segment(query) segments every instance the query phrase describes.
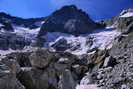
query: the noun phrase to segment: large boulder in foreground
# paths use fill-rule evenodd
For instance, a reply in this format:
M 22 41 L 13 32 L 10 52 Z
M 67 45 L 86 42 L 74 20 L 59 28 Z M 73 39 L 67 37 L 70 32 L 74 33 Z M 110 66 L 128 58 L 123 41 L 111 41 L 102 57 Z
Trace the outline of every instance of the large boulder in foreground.
M 75 57 L 74 55 L 65 53 L 57 53 L 51 52 L 47 49 L 38 49 L 34 51 L 29 55 L 29 58 L 31 63 L 31 67 L 25 67 L 19 74 L 18 78 L 22 84 L 26 87 L 26 89 L 73 89 L 75 88 L 72 88 L 76 86 L 76 82 L 73 79 L 74 76 L 71 74 L 72 70 L 71 72 L 72 63 L 74 63 Z M 67 87 L 69 88 L 66 87 L 69 82 L 71 84 Z M 64 71 L 67 70 L 68 68 L 68 71 Z M 67 75 L 67 79 L 66 77 Z M 66 88 L 64 88 L 65 86 Z M 59 83 L 61 84 L 58 84 Z M 59 87 L 61 88 L 58 88 Z
M 25 89 L 25 87 L 20 83 L 16 77 L 16 74 L 19 73 L 20 69 L 20 67 L 17 62 L 17 61 L 11 58 L 6 58 L 1 61 L 0 62 L 0 89 Z

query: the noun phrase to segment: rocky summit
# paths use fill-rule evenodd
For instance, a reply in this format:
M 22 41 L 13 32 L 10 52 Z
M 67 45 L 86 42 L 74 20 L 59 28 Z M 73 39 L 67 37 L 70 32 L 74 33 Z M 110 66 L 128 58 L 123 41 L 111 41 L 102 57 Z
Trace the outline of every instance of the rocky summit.
M 45 32 L 59 32 L 66 33 L 75 34 L 75 35 L 88 33 L 94 31 L 94 30 L 99 28 L 103 26 L 100 26 L 100 24 L 95 23 L 85 12 L 73 5 L 69 6 L 65 6 L 61 9 L 56 11 L 51 15 L 50 15 L 42 26 L 40 32 L 40 34 L 38 35 L 45 34 Z
M 0 15 L 0 89 L 133 89 L 133 9 L 124 10 L 119 14 L 112 18 L 100 21 L 93 21 L 90 16 L 80 9 L 73 5 L 68 5 L 70 6 L 65 6 L 46 17 L 25 19 L 18 17 L 12 16 L 8 14 L 1 12 Z

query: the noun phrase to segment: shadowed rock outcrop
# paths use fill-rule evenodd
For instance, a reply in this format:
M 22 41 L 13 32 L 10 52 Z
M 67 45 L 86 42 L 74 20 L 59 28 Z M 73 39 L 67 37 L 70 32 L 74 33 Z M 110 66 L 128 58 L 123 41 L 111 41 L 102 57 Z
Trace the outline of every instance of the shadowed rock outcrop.
M 13 33 L 5 33 L 1 34 L 0 32 L 0 49 L 3 50 L 8 50 L 10 48 L 14 50 L 21 49 L 22 49 L 26 46 L 29 46 L 31 42 L 31 41 L 21 36 L 17 35 Z

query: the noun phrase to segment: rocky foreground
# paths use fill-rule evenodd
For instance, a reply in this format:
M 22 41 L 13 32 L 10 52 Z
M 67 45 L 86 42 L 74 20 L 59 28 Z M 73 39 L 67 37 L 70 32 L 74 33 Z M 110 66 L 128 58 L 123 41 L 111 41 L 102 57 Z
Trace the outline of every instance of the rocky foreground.
M 72 5 L 73 6 L 66 6 L 50 15 L 50 16 L 44 18 L 24 19 L 16 17 L 13 17 L 4 13 L 0 13 L 0 89 L 133 89 L 133 27 L 133 9 L 123 10 L 120 14 L 115 17 L 110 19 L 97 22 L 93 21 L 86 13 L 76 7 Z

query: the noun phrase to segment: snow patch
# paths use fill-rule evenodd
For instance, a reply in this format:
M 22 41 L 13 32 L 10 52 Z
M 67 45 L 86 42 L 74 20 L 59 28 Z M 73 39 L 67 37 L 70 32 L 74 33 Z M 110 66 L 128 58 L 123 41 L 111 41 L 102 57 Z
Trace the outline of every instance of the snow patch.
M 118 36 L 120 35 L 120 32 L 116 31 L 118 30 L 112 29 L 105 29 L 103 30 L 99 30 L 96 32 L 89 35 L 94 37 L 94 45 L 93 46 L 97 47 L 102 50 L 107 49 L 108 49 L 108 46 L 110 49 L 110 45 L 111 45 L 113 40 Z
M 4 25 L 0 23 L 0 27 L 4 26 Z
M 40 28 L 32 29 L 26 28 L 22 26 L 14 26 L 14 33 L 16 33 L 16 34 L 21 36 L 32 41 L 34 41 L 37 35 L 40 30 Z
M 34 25 L 40 27 L 42 27 L 40 26 L 46 22 L 44 21 L 37 21 L 39 22 L 35 22 Z
M 123 18 L 129 17 L 133 17 L 133 12 L 129 12 L 125 13 L 126 14 L 119 16 Z
M 0 62 L 2 57 L 3 58 L 6 57 L 4 56 L 13 52 L 15 52 L 15 50 L 10 49 L 8 50 L 0 50 Z

